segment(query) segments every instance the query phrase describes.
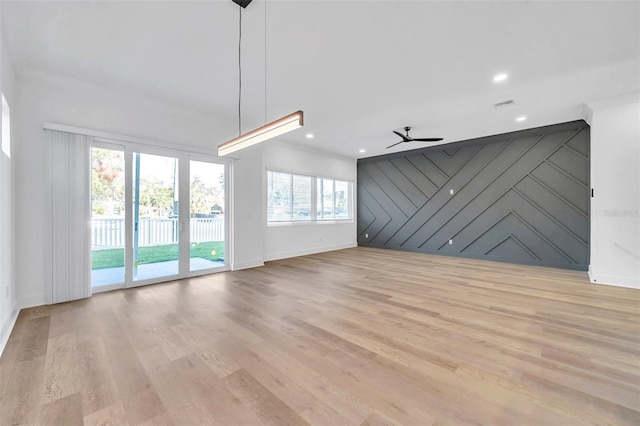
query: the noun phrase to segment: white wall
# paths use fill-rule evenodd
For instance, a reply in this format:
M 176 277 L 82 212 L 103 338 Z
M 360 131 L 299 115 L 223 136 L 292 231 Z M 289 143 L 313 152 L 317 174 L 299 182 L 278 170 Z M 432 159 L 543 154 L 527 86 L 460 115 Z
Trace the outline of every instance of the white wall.
M 325 251 L 341 249 L 356 246 L 356 219 L 348 223 L 335 223 L 325 224 L 319 223 L 274 225 L 276 226 L 266 226 L 266 213 L 263 211 L 263 225 L 265 238 L 264 245 L 264 260 L 272 260 L 297 256 Z M 265 180 L 267 169 L 340 179 L 354 182 L 352 203 L 356 202 L 356 187 L 357 163 L 355 159 L 340 156 L 307 147 L 294 147 L 289 144 L 279 143 L 265 144 L 263 175 Z M 263 185 L 262 203 L 266 206 L 266 185 Z M 354 207 L 354 217 L 356 211 Z
M 22 307 L 44 304 L 50 252 L 49 222 L 46 214 L 49 210 L 50 197 L 46 181 L 50 154 L 41 124 L 45 121 L 174 143 L 180 148 L 194 147 L 211 149 L 212 154 L 219 141 L 212 140 L 217 126 L 229 125 L 214 121 L 212 115 L 197 111 L 183 109 L 162 102 L 137 97 L 83 82 L 32 72 L 19 75 L 17 86 L 19 97 L 16 107 L 16 126 L 22 138 L 15 155 L 16 191 L 16 266 L 19 300 Z M 263 196 L 265 185 L 263 178 L 265 152 L 263 145 L 241 151 L 240 160 L 233 160 L 232 175 L 234 190 L 232 196 L 235 209 L 232 213 L 233 244 L 231 269 L 239 269 L 262 265 L 265 258 L 265 247 L 271 248 L 270 236 L 265 231 L 265 210 Z M 316 250 L 322 246 L 304 244 L 297 238 L 292 238 L 290 250 L 285 236 L 276 233 L 278 251 L 295 253 L 310 248 Z M 341 245 L 345 239 L 341 235 L 322 235 L 326 247 Z M 280 148 L 278 155 L 286 156 L 287 148 Z M 353 160 L 350 175 L 355 176 L 356 168 Z M 327 168 L 331 168 L 331 161 L 328 157 L 324 163 Z M 355 245 L 355 226 L 350 238 Z M 318 239 L 311 233 L 310 238 Z
M 263 158 L 263 147 L 259 145 L 243 150 L 241 154 L 241 161 L 233 161 L 233 185 L 235 189 L 232 200 L 234 208 L 232 227 L 233 231 L 233 247 L 234 257 L 232 261 L 231 270 L 237 270 L 263 265 L 264 259 L 263 249 L 264 237 L 262 230 L 265 207 L 262 201 L 262 188 L 264 184 L 262 180 Z
M 595 192 L 591 202 L 591 254 L 589 274 L 592 282 L 640 288 L 640 96 L 636 93 L 612 99 L 589 103 L 591 111 L 591 185 Z
M 7 341 L 18 312 L 17 296 L 14 263 L 14 234 L 13 230 L 14 210 L 14 172 L 13 161 L 14 155 L 6 156 L 0 149 L 0 355 Z M 4 95 L 11 110 L 11 151 L 15 152 L 17 143 L 16 133 L 14 124 L 15 120 L 14 73 L 12 65 L 0 33 L 0 90 Z M 0 125 L 0 135 L 2 130 Z

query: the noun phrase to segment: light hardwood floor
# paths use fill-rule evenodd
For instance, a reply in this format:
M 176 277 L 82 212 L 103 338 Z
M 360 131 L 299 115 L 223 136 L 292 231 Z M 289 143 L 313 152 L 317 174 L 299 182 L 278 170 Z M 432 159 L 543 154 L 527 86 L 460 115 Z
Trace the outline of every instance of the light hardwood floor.
M 96 424 L 357 425 L 448 425 L 452 424 L 525 425 L 640 424 L 640 291 L 589 284 L 585 273 L 373 249 L 357 248 L 267 263 L 264 267 L 97 295 L 87 300 L 23 310 L 1 360 L 1 424 Z

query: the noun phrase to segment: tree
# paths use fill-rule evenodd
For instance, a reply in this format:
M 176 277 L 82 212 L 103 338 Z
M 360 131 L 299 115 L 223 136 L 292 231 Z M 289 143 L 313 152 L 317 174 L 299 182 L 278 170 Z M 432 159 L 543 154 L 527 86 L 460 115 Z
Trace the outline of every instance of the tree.
M 106 210 L 123 209 L 124 205 L 124 153 L 120 151 L 108 150 L 109 149 L 92 148 L 92 203 L 95 211 L 104 213 Z
M 197 174 L 193 179 L 190 186 L 190 209 L 191 213 L 199 213 L 204 214 L 209 213 L 210 206 L 209 204 L 209 200 L 212 194 L 211 188 L 208 188 Z
M 108 149 L 92 148 L 92 206 L 94 214 L 117 213 L 124 210 L 125 195 L 124 162 L 124 152 Z M 140 192 L 139 197 L 140 217 L 168 217 L 173 213 L 175 196 L 175 168 L 174 173 L 167 177 L 164 173 L 142 174 L 140 180 Z M 208 180 L 203 180 L 198 174 L 193 177 L 190 187 L 190 209 L 193 214 L 209 214 L 212 206 L 216 204 L 224 206 L 224 172 L 218 176 L 217 182 L 212 180 L 211 186 L 207 185 Z
M 209 214 L 212 206 L 216 204 L 224 206 L 223 175 L 219 176 L 220 186 L 207 186 L 200 176 L 195 175 L 192 180 L 190 187 L 190 207 L 192 214 Z
M 167 184 L 152 176 L 150 177 L 142 177 L 140 181 L 140 215 L 143 216 L 167 217 L 173 212 L 174 192 L 172 187 L 168 187 Z

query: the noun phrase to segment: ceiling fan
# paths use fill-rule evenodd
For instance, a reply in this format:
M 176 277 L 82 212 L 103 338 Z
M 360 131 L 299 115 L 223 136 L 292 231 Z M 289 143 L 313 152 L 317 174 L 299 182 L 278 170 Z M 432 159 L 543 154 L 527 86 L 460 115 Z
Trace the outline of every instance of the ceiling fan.
M 388 149 L 401 143 L 410 142 L 435 142 L 443 140 L 443 138 L 413 138 L 409 136 L 409 132 L 411 129 L 410 125 L 403 128 L 406 132 L 406 136 L 397 131 L 392 132 L 396 134 L 402 138 L 403 140 L 387 147 Z

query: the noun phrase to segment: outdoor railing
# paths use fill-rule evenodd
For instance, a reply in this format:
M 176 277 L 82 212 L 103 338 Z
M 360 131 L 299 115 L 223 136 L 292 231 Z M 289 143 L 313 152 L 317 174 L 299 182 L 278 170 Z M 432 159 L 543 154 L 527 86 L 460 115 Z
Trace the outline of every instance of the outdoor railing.
M 172 244 L 178 243 L 179 225 L 177 218 L 169 218 L 165 219 L 140 219 L 139 225 L 138 246 L 148 246 Z M 92 249 L 116 248 L 124 247 L 126 239 L 124 218 L 100 218 L 91 220 Z M 190 242 L 216 241 L 224 241 L 224 217 L 214 218 L 190 218 Z

